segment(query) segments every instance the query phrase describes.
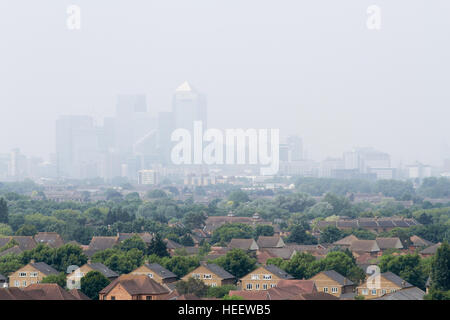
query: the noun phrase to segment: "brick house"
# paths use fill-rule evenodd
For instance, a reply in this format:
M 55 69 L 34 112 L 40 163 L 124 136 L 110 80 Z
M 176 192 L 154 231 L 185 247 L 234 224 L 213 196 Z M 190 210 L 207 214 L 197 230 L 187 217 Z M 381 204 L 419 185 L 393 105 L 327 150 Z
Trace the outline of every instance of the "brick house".
M 81 289 L 81 280 L 88 272 L 93 271 L 97 271 L 107 278 L 111 281 L 115 280 L 120 275 L 115 272 L 111 270 L 102 263 L 91 263 L 91 261 L 87 261 L 89 262 L 77 269 L 67 276 L 66 285 L 69 290 L 74 289 Z
M 372 299 L 376 298 L 407 288 L 413 287 L 413 285 L 407 282 L 395 274 L 391 272 L 386 272 L 379 275 L 379 280 L 378 284 L 371 279 L 370 283 L 368 279 L 363 285 L 357 287 L 357 294 L 362 296 L 366 299 Z
M 147 261 L 145 264 L 131 272 L 130 274 L 135 275 L 145 275 L 154 280 L 160 284 L 165 284 L 172 283 L 178 280 L 177 275 L 166 269 L 160 265 L 156 263 L 149 264 Z
M 186 281 L 192 277 L 197 279 L 201 279 L 204 283 L 210 286 L 221 286 L 229 284 L 234 284 L 235 280 L 235 277 L 225 270 L 219 266 L 215 264 L 203 264 L 182 278 L 182 280 Z
M 17 287 L 21 288 L 26 287 L 32 284 L 40 283 L 44 277 L 54 274 L 58 274 L 58 271 L 50 266 L 43 262 L 37 262 L 37 263 L 33 260 L 31 260 L 30 263 L 16 271 L 9 276 L 9 287 Z
M 58 248 L 64 245 L 64 241 L 58 233 L 54 232 L 39 232 L 33 237 L 37 244 L 41 243 L 46 244 L 52 248 Z
M 145 275 L 133 275 L 129 274 L 127 275 L 123 275 L 116 279 L 99 292 L 99 300 L 165 300 L 170 291 L 165 287 L 158 283 L 154 280 Z
M 344 294 L 350 294 L 354 292 L 357 286 L 350 280 L 333 270 L 327 270 L 329 271 L 324 271 L 317 274 L 309 279 L 314 281 L 319 292 L 323 292 L 331 294 L 337 297 L 339 297 Z
M 273 287 L 276 287 L 280 280 L 288 280 L 293 279 L 293 277 L 278 267 L 274 265 L 269 265 L 267 266 L 262 266 L 251 272 L 240 279 L 239 283 L 242 290 L 267 290 Z

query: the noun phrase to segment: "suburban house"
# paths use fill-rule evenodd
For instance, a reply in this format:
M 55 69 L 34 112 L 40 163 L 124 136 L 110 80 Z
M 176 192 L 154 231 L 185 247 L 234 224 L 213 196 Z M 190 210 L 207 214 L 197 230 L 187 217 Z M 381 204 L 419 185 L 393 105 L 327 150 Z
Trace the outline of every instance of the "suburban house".
M 410 237 L 411 245 L 411 249 L 422 248 L 428 247 L 433 245 L 434 244 L 430 241 L 424 239 L 416 235 L 414 235 Z
M 407 287 L 409 288 L 402 289 L 392 293 L 387 294 L 378 298 L 373 299 L 375 300 L 423 300 L 423 298 L 426 293 L 422 290 L 420 288 L 414 287 Z
M 260 249 L 257 253 L 256 255 L 258 263 L 262 264 L 266 264 L 266 261 L 271 258 L 282 258 L 283 260 L 287 260 L 291 259 L 296 252 L 293 248 L 285 247 L 283 248 L 270 248 Z
M 0 240 L 0 248 L 4 247 L 6 245 L 11 241 L 14 241 L 21 252 L 28 250 L 34 249 L 37 245 L 36 241 L 30 236 L 11 236 L 7 237 L 1 237 Z
M 81 280 L 88 272 L 93 271 L 97 271 L 107 278 L 112 281 L 120 275 L 110 269 L 102 263 L 93 263 L 88 260 L 88 263 L 77 269 L 67 276 L 66 285 L 69 290 L 74 289 L 81 289 Z
M 43 262 L 35 262 L 35 260 L 31 260 L 30 263 L 16 271 L 9 276 L 9 287 L 19 287 L 21 288 L 26 287 L 32 284 L 40 283 L 44 277 L 54 274 L 58 274 L 58 271 L 50 266 Z
M 368 253 L 374 256 L 378 255 L 380 251 L 380 247 L 378 245 L 376 240 L 353 240 L 349 248 L 352 252 L 358 255 L 366 253 Z
M 131 272 L 130 274 L 135 275 L 145 275 L 154 280 L 160 284 L 166 284 L 175 282 L 178 278 L 177 275 L 166 269 L 160 265 L 156 263 L 149 264 L 147 261 L 145 264 Z
M 38 245 L 39 244 L 41 243 L 46 244 L 52 248 L 58 248 L 64 245 L 64 241 L 58 233 L 54 232 L 38 232 L 34 237 L 34 239 Z
M 234 249 L 236 248 L 241 249 L 245 251 L 255 251 L 259 249 L 259 247 L 255 240 L 253 239 L 232 239 L 228 245 L 229 250 L 230 249 Z
M 441 243 L 436 243 L 438 244 L 435 244 L 426 248 L 419 252 L 422 257 L 428 257 L 433 255 L 436 254 L 437 250 L 441 245 Z
M 309 279 L 314 281 L 319 292 L 329 293 L 337 297 L 341 297 L 341 295 L 348 294 L 350 295 L 355 292 L 356 286 L 353 282 L 337 272 L 333 270 L 327 270 L 329 271 L 324 271 L 317 274 Z
M 262 266 L 251 272 L 240 279 L 240 285 L 243 290 L 267 290 L 271 288 L 276 286 L 280 280 L 288 280 L 293 279 L 293 277 L 278 267 L 274 265 L 269 265 L 267 266 Z
M 285 244 L 283 240 L 280 236 L 259 236 L 257 242 L 259 249 L 268 248 L 281 248 L 285 247 Z
M 391 272 L 387 272 L 379 274 L 379 281 L 375 281 L 377 280 L 368 278 L 365 283 L 357 287 L 357 294 L 362 296 L 366 299 L 372 299 L 376 298 L 407 288 L 414 287 L 412 285 L 393 273 Z
M 376 240 L 377 244 L 380 249 L 380 250 L 395 249 L 399 250 L 404 248 L 400 239 L 401 238 L 395 237 L 377 237 Z
M 352 242 L 356 240 L 360 240 L 357 237 L 352 234 L 350 235 L 345 237 L 333 243 L 333 245 L 343 247 L 350 247 Z
M 218 286 L 226 285 L 235 283 L 235 277 L 225 270 L 219 266 L 215 264 L 202 264 L 194 270 L 181 279 L 185 281 L 192 277 L 197 279 L 201 279 L 206 284 L 213 287 Z
M 6 277 L 0 274 L 0 288 L 6 288 L 8 286 L 8 282 Z
M 113 237 L 93 236 L 91 240 L 88 247 L 85 251 L 84 253 L 89 257 L 93 256 L 96 252 L 105 250 L 111 248 L 112 248 L 117 244 L 119 243 L 118 238 L 119 237 Z
M 14 287 L 10 288 L 0 289 L 0 300 L 91 300 L 86 296 L 77 290 L 77 292 L 73 291 L 67 291 L 59 286 L 58 284 L 53 284 L 50 283 L 46 284 L 34 284 L 22 289 Z
M 229 293 L 230 296 L 240 296 L 247 300 L 316 300 L 318 292 L 316 287 L 314 281 L 308 280 L 279 280 L 278 285 L 267 290 L 255 290 L 251 291 L 247 290 L 231 290 Z M 330 295 L 328 295 L 335 299 L 338 299 Z
M 182 245 L 177 243 L 174 241 L 169 239 L 165 239 L 164 241 L 166 245 L 166 247 L 169 253 L 172 255 L 175 253 L 175 250 L 180 249 L 184 248 L 183 247 Z
M 132 275 L 123 275 L 116 279 L 99 292 L 99 300 L 164 300 L 170 291 L 168 289 L 146 275 Z

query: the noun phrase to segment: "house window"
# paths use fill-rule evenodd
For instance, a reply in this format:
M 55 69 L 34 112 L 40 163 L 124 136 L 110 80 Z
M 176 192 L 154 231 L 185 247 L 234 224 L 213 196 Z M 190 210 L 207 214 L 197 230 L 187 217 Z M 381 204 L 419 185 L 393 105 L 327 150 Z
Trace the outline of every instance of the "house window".
M 324 287 L 323 290 L 323 292 L 328 293 L 328 287 Z
M 14 280 L 14 286 L 16 287 L 20 287 L 20 281 L 16 280 L 15 282 Z
M 362 295 L 368 295 L 368 289 L 362 289 Z
M 200 278 L 200 274 L 192 274 L 192 277 L 196 279 L 199 279 Z
M 24 287 L 28 286 L 27 285 L 27 282 L 26 281 L 22 281 L 23 288 Z
M 19 277 L 26 277 L 27 275 L 27 273 L 25 272 L 20 272 L 19 275 Z
M 377 294 L 377 290 L 376 289 L 372 289 L 371 292 L 372 295 L 376 295 Z
M 276 284 L 271 284 L 271 288 L 276 287 Z
M 217 285 L 217 283 L 213 282 L 212 284 L 211 282 L 211 287 L 216 287 Z
M 152 300 L 152 296 L 146 296 L 146 300 Z
M 111 300 L 116 300 L 116 297 L 115 296 L 111 296 Z
M 72 280 L 72 284 L 74 285 L 75 284 L 75 280 Z
M 255 284 L 255 289 L 258 290 L 260 289 L 260 284 L 256 283 L 258 284 Z
M 259 280 L 259 275 L 251 275 L 251 280 Z
M 210 274 L 204 274 L 203 277 L 203 279 L 212 279 L 212 275 Z
M 263 277 L 264 280 L 271 280 L 272 279 L 272 275 L 268 274 L 265 274 Z
M 30 277 L 37 277 L 38 276 L 38 272 L 30 272 Z
M 268 285 L 267 284 L 263 284 L 263 289 L 266 290 L 268 289 Z
M 246 287 L 247 290 L 252 290 L 252 284 L 247 284 Z
M 152 273 L 148 273 L 150 274 L 147 274 L 149 278 L 153 278 L 153 274 Z
M 336 287 L 332 287 L 331 290 L 332 293 L 338 293 L 338 288 Z

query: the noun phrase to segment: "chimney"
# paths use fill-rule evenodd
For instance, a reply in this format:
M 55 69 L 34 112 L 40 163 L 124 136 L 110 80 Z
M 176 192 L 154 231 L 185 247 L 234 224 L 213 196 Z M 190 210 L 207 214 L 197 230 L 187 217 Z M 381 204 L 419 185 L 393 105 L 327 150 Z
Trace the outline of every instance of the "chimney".
M 88 259 L 87 264 L 91 264 L 92 263 L 91 259 Z
M 32 264 L 36 263 L 35 262 L 35 259 L 31 259 L 30 262 Z

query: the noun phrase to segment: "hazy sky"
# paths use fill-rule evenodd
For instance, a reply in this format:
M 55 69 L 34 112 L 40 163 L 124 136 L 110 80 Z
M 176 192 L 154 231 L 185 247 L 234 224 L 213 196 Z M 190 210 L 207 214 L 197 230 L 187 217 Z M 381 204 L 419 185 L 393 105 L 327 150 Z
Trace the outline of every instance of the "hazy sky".
M 445 154 L 445 145 L 450 145 L 450 43 L 450 1 L 446 0 L 312 0 L 308 1 L 292 0 L 71 0 L 1 0 L 0 8 L 0 154 L 18 146 L 27 154 L 46 156 L 54 150 L 55 119 L 62 114 L 92 114 L 97 120 L 114 113 L 116 93 L 146 93 L 151 112 L 170 110 L 173 91 L 186 79 L 207 96 L 210 126 L 221 128 L 280 128 L 282 135 L 296 133 L 302 136 L 310 157 L 319 160 L 328 156 L 340 156 L 342 152 L 355 146 L 372 146 L 393 156 L 394 163 L 418 160 L 440 165 Z M 66 28 L 66 10 L 69 3 L 81 6 L 81 31 L 71 31 Z M 367 7 L 374 4 L 381 8 L 381 31 L 372 31 L 366 27 Z

